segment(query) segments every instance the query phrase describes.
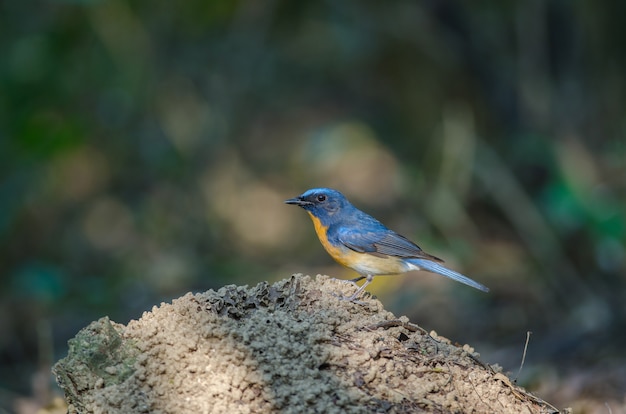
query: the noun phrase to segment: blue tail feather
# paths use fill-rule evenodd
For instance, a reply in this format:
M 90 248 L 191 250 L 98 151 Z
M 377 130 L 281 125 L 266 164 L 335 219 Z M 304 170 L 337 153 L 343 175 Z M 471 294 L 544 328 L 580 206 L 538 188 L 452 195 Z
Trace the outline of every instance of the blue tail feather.
M 424 259 L 411 259 L 406 260 L 423 270 L 442 275 L 449 278 L 472 287 L 485 292 L 489 292 L 489 288 L 459 273 L 445 267 L 441 265 L 436 262 Z

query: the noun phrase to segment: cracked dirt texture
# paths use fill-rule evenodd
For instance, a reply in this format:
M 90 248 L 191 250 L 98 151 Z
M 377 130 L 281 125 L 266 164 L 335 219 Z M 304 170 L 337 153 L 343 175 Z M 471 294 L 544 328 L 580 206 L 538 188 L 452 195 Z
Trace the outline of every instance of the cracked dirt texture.
M 324 276 L 295 276 L 271 285 L 263 283 L 253 287 L 228 285 L 218 290 L 186 295 L 169 303 L 164 303 L 125 325 L 102 318 L 82 330 L 70 342 L 69 355 L 53 367 L 59 384 L 64 389 L 70 413 L 368 413 L 557 413 L 555 408 L 510 382 L 506 376 L 483 362 L 470 346 L 455 346 L 449 341 L 385 310 L 379 301 L 366 294 L 361 305 L 337 299 L 337 294 L 351 294 L 355 286 Z

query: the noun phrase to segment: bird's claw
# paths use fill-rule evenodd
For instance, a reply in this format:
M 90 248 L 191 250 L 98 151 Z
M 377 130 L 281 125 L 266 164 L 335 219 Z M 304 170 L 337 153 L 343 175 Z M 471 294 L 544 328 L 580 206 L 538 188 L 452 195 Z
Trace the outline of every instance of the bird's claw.
M 336 297 L 340 300 L 351 302 L 360 305 L 365 306 L 367 303 L 363 301 L 357 299 L 360 295 L 363 292 L 356 292 L 357 294 L 349 296 L 346 296 L 342 294 L 336 293 L 332 295 Z
M 341 300 L 352 302 L 361 305 L 366 305 L 366 302 L 358 300 L 356 299 L 363 295 L 367 286 L 371 283 L 373 277 L 370 275 L 366 276 L 361 276 L 350 280 L 340 279 L 343 283 L 348 283 L 358 288 L 356 290 L 351 296 L 346 296 L 339 294 L 333 294 Z M 364 285 L 358 286 L 357 282 L 363 279 L 367 279 Z

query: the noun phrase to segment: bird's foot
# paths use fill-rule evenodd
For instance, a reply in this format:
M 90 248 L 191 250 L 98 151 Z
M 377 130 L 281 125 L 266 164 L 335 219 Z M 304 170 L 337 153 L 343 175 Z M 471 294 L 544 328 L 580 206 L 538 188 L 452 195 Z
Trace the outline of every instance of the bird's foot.
M 359 295 L 362 292 L 355 292 L 359 294 L 349 296 L 347 296 L 337 293 L 332 295 L 343 301 L 347 301 L 360 305 L 365 306 L 367 303 L 363 301 L 356 299 L 361 295 Z
M 350 296 L 338 295 L 340 300 L 344 300 L 352 302 L 357 304 L 364 305 L 367 303 L 356 299 L 364 293 L 366 287 L 370 284 L 372 280 L 372 276 L 368 276 L 366 281 L 364 284 L 357 288 L 355 292 Z M 355 286 L 359 286 L 355 283 L 359 281 L 366 277 L 360 277 L 352 280 L 344 281 L 350 283 Z

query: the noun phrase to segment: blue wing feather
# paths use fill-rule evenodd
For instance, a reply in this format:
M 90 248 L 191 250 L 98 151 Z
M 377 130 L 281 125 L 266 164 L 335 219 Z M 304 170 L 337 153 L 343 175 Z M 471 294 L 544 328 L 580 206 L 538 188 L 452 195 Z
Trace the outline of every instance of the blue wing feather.
M 426 253 L 418 246 L 408 239 L 386 228 L 379 230 L 373 230 L 369 231 L 340 228 L 337 232 L 337 240 L 350 249 L 359 252 L 386 256 L 393 256 L 403 258 L 419 258 L 437 261 L 443 261 L 440 259 Z

